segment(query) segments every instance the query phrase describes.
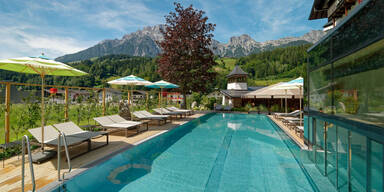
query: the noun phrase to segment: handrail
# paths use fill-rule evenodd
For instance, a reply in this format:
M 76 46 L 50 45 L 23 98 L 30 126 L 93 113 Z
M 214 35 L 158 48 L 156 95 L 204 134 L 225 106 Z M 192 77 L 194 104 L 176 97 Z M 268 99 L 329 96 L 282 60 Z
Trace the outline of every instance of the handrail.
M 58 139 L 58 153 L 57 158 L 58 166 L 57 164 L 58 174 L 58 181 L 61 181 L 60 175 L 61 165 L 61 157 L 60 152 L 61 144 L 61 140 L 62 138 L 65 150 L 67 161 L 68 167 L 68 171 L 63 173 L 62 176 L 62 180 L 66 179 L 64 177 L 66 173 L 70 173 L 72 168 L 71 165 L 69 153 L 65 134 L 63 132 L 59 132 Z
M 33 165 L 31 152 L 30 148 L 30 144 L 29 139 L 27 135 L 24 135 L 22 138 L 22 192 L 24 192 L 24 185 L 25 167 L 25 144 L 27 144 L 27 148 L 29 161 L 31 177 L 32 181 L 32 192 L 36 191 L 35 190 L 35 181 Z

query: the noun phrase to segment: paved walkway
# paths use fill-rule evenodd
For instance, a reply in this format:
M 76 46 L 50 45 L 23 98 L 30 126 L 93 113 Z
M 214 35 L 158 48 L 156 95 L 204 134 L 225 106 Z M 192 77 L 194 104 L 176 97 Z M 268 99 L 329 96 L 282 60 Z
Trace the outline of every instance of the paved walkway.
M 183 119 L 178 119 L 161 126 L 154 125 L 150 125 L 149 130 L 131 137 L 125 137 L 125 132 L 117 132 L 113 133 L 109 136 L 110 141 L 109 145 L 92 151 L 72 160 L 71 162 L 72 166 L 72 171 L 77 171 L 89 167 L 89 164 L 109 156 L 115 152 L 124 148 L 131 147 L 137 143 L 155 135 L 169 130 L 179 125 L 204 115 L 204 113 L 198 113 Z M 13 157 L 6 160 L 4 168 L 0 167 L 0 191 L 21 191 L 21 158 Z M 57 180 L 57 172 L 56 168 L 57 164 L 57 159 L 56 158 L 41 164 L 34 164 L 35 177 L 36 183 L 36 189 L 39 189 L 56 180 Z M 28 163 L 25 164 L 26 170 L 25 190 L 31 190 L 32 188 Z M 84 143 L 85 144 L 70 148 L 71 155 L 75 155 L 78 152 L 82 152 L 86 150 L 88 144 Z M 105 143 L 105 136 L 97 139 L 92 140 L 92 146 L 101 145 Z M 65 160 L 65 154 L 62 153 L 63 160 L 62 161 L 62 166 L 64 169 L 60 172 L 63 173 L 68 169 Z

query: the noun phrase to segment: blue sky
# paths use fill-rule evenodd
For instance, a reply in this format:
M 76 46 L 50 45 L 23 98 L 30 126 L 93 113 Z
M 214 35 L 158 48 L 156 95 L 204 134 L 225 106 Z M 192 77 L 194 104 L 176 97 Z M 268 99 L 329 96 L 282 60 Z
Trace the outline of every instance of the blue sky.
M 79 0 L 67 1 L 57 0 L 41 0 L 37 1 L 27 0 L 0 0 L 0 58 L 6 58 L 24 56 L 35 56 L 43 52 L 49 57 L 53 58 L 66 54 L 76 52 L 89 47 L 105 39 L 111 39 L 120 38 L 125 34 L 136 31 L 146 26 L 164 23 L 164 16 L 174 9 L 173 0 L 91 0 L 87 1 Z M 209 19 L 208 21 L 217 25 L 213 37 L 221 42 L 228 42 L 229 37 L 244 34 L 248 34 L 257 41 L 263 41 L 276 39 L 289 36 L 300 36 L 311 30 L 321 29 L 326 20 L 308 21 L 309 12 L 313 2 L 312 0 L 187 0 L 180 2 L 185 6 L 192 4 L 196 8 L 204 10 Z

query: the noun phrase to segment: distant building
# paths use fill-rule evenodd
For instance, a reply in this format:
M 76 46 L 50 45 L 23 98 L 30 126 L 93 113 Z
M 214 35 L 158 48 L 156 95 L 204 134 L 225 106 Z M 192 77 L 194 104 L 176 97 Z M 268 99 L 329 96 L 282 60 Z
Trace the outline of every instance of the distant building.
M 264 87 L 248 87 L 247 83 L 247 79 L 248 73 L 247 73 L 240 68 L 240 67 L 236 65 L 234 69 L 227 76 L 228 81 L 227 84 L 227 88 L 226 90 L 222 90 L 220 91 L 222 95 L 222 105 L 231 105 L 235 107 L 240 107 L 244 105 L 244 103 L 242 97 L 245 94 L 251 91 L 254 91 Z

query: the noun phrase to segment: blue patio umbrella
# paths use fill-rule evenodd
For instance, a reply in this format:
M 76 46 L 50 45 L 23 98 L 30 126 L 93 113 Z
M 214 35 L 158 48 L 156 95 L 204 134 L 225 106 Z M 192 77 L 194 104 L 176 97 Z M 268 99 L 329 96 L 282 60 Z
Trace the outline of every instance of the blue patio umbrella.
M 156 82 L 155 82 L 149 85 L 144 86 L 150 88 L 159 88 L 161 89 L 160 104 L 162 103 L 162 89 L 167 88 L 178 88 L 179 86 L 163 80 L 161 80 Z

